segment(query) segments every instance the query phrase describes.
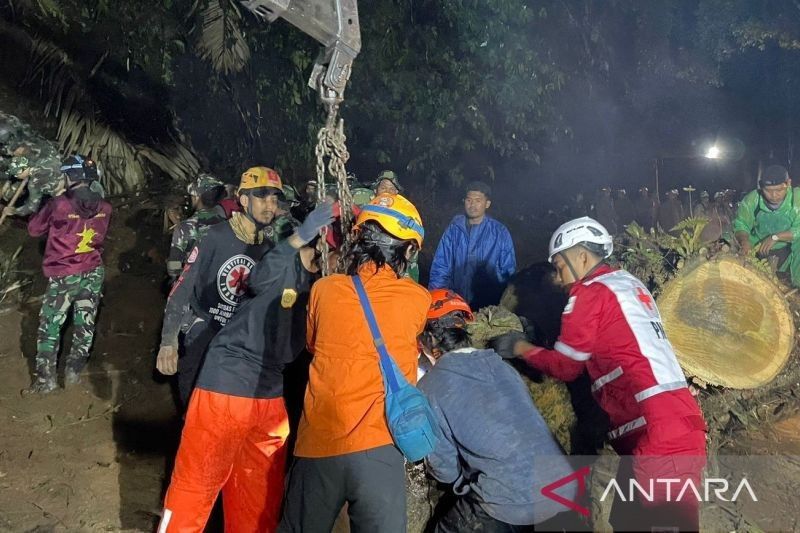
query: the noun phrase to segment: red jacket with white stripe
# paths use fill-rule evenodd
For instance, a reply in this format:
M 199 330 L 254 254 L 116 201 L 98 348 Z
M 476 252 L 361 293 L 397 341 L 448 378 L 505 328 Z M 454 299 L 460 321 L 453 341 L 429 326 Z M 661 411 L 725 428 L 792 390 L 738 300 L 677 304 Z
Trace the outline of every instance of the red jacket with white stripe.
M 649 427 L 657 426 L 672 438 L 696 429 L 706 429 L 698 404 L 688 389 L 686 380 L 664 331 L 659 312 L 650 293 L 638 279 L 626 271 L 601 265 L 595 272 L 571 288 L 569 300 L 563 312 L 560 336 L 552 351 L 536 347 L 522 356 L 530 366 L 564 381 L 574 380 L 586 369 L 592 381 L 592 392 L 611 420 L 609 439 L 619 453 L 636 453 L 636 435 L 643 435 Z

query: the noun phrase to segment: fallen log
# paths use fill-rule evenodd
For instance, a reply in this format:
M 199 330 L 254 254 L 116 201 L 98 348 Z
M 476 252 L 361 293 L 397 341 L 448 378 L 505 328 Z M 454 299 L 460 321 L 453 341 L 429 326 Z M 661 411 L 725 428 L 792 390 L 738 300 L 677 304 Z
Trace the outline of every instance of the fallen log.
M 699 258 L 688 264 L 663 286 L 657 301 L 667 335 L 685 372 L 708 384 L 737 389 L 752 389 L 768 385 L 786 365 L 794 347 L 794 326 L 793 313 L 781 287 L 764 272 L 754 267 L 748 260 L 730 255 L 725 255 L 709 260 Z

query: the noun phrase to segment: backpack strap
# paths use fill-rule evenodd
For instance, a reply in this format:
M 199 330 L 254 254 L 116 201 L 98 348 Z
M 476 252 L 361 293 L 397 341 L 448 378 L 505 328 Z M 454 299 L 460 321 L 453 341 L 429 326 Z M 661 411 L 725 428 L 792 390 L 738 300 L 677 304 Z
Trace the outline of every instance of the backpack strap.
M 400 389 L 396 375 L 391 363 L 391 358 L 386 347 L 362 281 L 358 275 L 353 275 L 351 277 L 357 293 L 373 339 L 373 342 L 380 356 L 380 366 L 390 391 L 395 392 Z

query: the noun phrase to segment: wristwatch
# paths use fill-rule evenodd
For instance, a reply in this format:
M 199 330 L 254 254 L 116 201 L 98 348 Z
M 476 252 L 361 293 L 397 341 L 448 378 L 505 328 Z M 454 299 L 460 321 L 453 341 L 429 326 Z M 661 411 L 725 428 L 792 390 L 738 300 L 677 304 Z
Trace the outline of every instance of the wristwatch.
M 779 241 L 779 238 L 777 234 L 773 234 L 771 237 L 771 240 L 776 242 Z

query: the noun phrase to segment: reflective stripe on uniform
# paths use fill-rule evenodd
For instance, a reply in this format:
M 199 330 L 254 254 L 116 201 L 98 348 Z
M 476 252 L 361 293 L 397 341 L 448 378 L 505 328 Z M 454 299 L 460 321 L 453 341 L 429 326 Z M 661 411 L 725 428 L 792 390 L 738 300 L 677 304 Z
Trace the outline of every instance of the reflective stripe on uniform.
M 608 432 L 609 439 L 615 439 L 620 437 L 634 430 L 644 426 L 647 422 L 644 416 L 641 416 Z
M 170 520 L 172 516 L 172 511 L 165 508 L 162 517 L 162 519 L 159 525 L 158 533 L 166 533 Z
M 663 392 L 671 391 L 686 387 L 688 386 L 685 380 L 683 381 L 677 381 L 666 383 L 656 385 L 641 391 L 634 396 L 637 402 L 639 402 Z
M 554 346 L 554 349 L 558 352 L 576 361 L 580 361 L 580 362 L 589 360 L 591 358 L 591 354 L 589 353 L 579 351 L 571 347 L 560 341 L 557 341 Z
M 595 392 L 599 389 L 605 385 L 621 376 L 623 374 L 623 370 L 620 365 L 613 370 L 594 381 L 591 387 L 591 391 Z

